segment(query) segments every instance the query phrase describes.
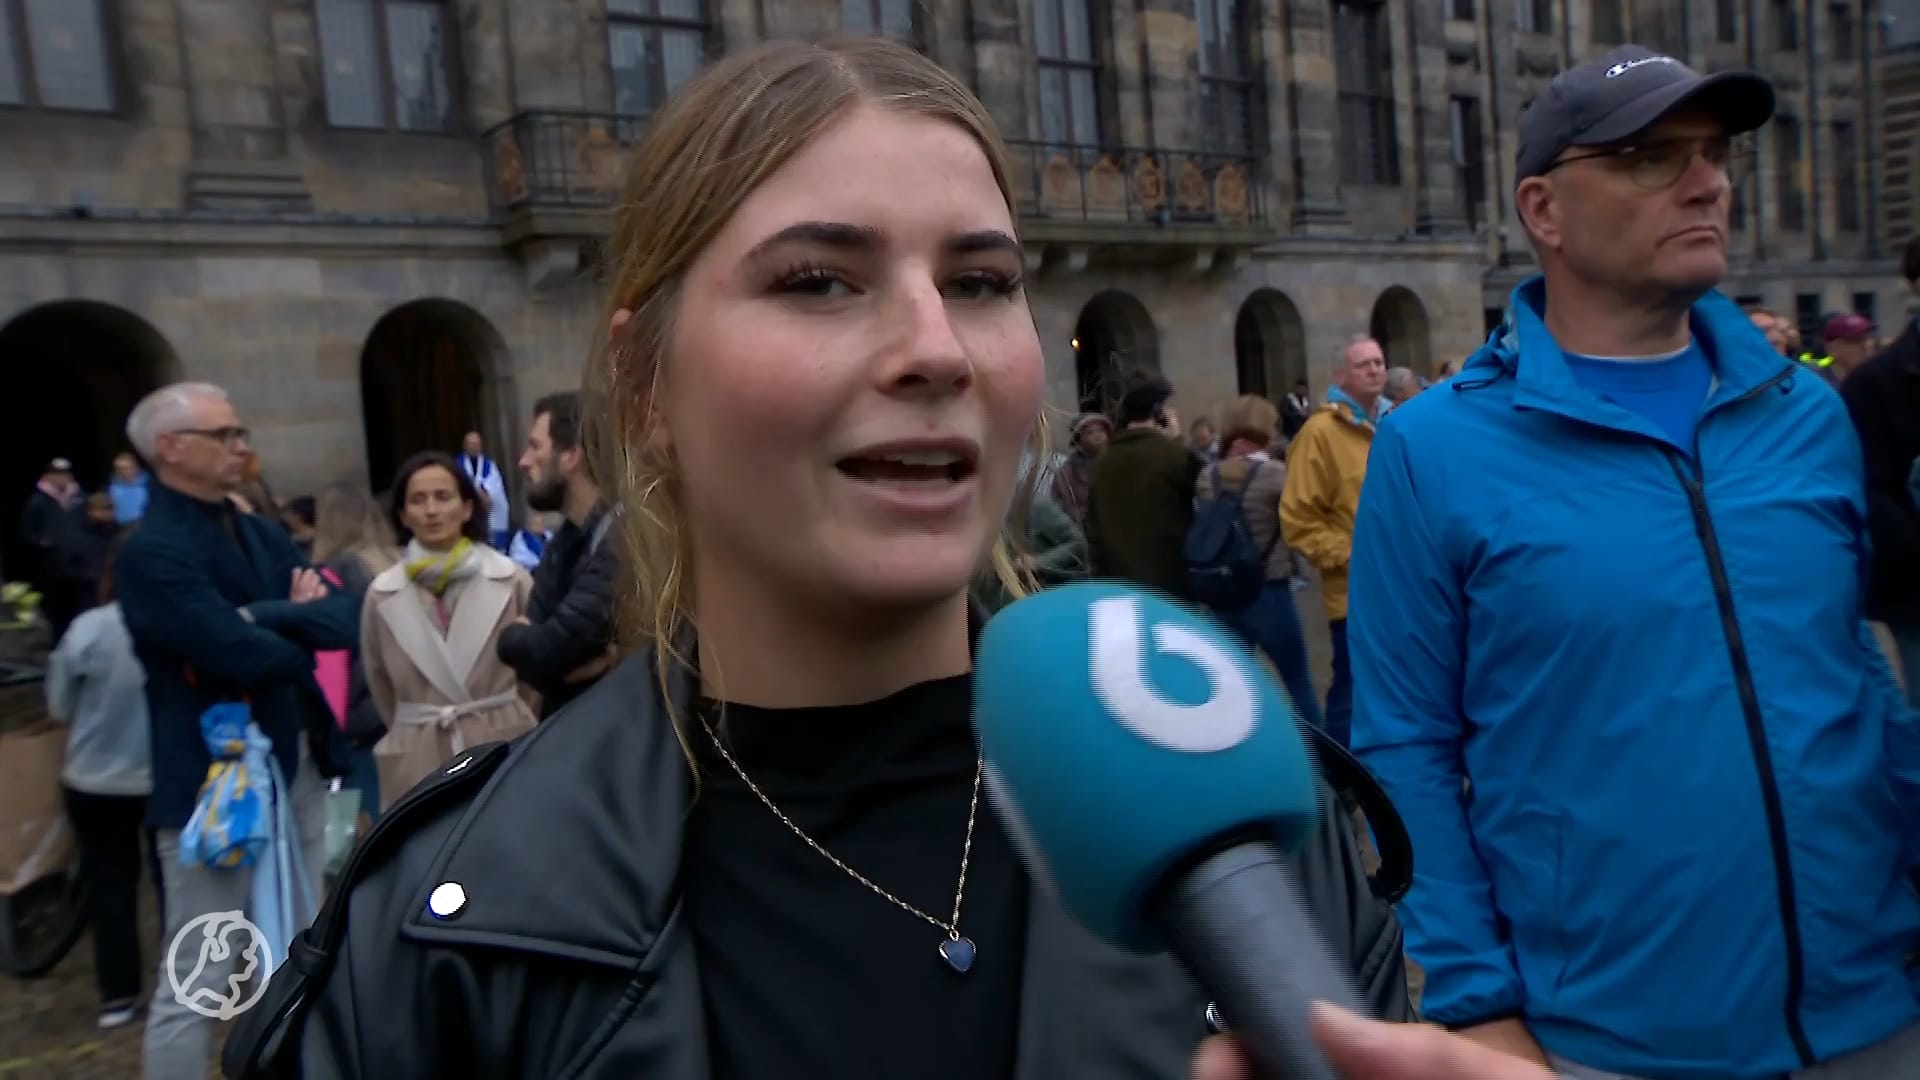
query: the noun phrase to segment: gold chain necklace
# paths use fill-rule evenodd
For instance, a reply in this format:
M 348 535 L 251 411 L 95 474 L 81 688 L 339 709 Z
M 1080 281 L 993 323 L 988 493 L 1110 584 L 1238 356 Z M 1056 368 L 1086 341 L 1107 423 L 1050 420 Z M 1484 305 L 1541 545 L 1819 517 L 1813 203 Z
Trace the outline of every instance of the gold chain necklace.
M 983 758 L 977 755 L 964 843 L 951 918 L 943 921 L 883 888 L 836 856 L 811 837 L 784 813 L 744 770 L 722 742 L 703 715 L 699 720 L 709 739 L 724 761 L 767 809 L 797 837 L 825 859 L 868 889 L 905 911 L 946 932 L 947 938 L 939 943 L 938 954 L 955 971 L 963 975 L 970 970 L 977 954 L 973 940 L 960 934 L 958 928 L 973 838 L 983 771 Z

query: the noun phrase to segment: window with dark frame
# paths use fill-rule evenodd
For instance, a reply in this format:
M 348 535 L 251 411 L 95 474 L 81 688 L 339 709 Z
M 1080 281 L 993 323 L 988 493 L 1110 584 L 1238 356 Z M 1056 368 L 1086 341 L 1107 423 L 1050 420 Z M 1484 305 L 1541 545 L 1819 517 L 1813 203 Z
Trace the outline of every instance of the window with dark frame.
M 1799 0 L 1773 0 L 1773 17 L 1775 33 L 1775 45 L 1781 51 L 1790 52 L 1799 50 L 1800 34 Z
M 1338 107 L 1341 178 L 1346 183 L 1396 186 L 1399 182 L 1396 110 L 1391 90 L 1392 58 L 1384 3 L 1379 0 L 1335 0 L 1334 43 Z
M 1733 43 L 1739 41 L 1739 18 L 1738 14 L 1739 0 L 1715 0 L 1715 27 L 1717 40 L 1723 43 Z
M 1042 139 L 1049 144 L 1082 147 L 1101 145 L 1099 88 L 1100 68 L 1093 30 L 1093 0 L 1034 0 L 1035 48 L 1038 71 Z
M 1470 228 L 1478 228 L 1485 220 L 1486 193 L 1484 147 L 1478 98 L 1457 96 L 1450 99 L 1451 144 L 1463 216 Z
M 117 109 L 108 23 L 102 0 L 0 0 L 0 106 L 20 106 L 56 111 L 111 113 Z
M 682 85 L 693 77 L 705 62 L 709 28 L 702 0 L 608 0 L 608 43 L 616 112 L 623 116 L 648 117 Z
M 1834 170 L 1836 228 L 1843 232 L 1857 232 L 1862 228 L 1860 196 L 1859 147 L 1857 143 L 1854 123 L 1846 120 L 1835 120 L 1831 127 Z
M 1476 6 L 1476 0 L 1450 0 L 1450 17 L 1455 20 L 1468 22 L 1475 21 L 1477 17 Z
M 1833 2 L 1829 8 L 1829 37 L 1832 58 L 1839 60 L 1851 60 L 1855 57 L 1857 31 L 1852 4 L 1847 2 Z
M 1801 135 L 1799 119 L 1789 114 L 1777 114 L 1773 120 L 1775 179 L 1778 200 L 1777 211 L 1780 229 L 1801 232 L 1805 227 L 1805 191 L 1801 180 L 1802 168 Z
M 926 46 L 924 27 L 921 20 L 920 5 L 913 0 L 840 0 L 842 32 L 848 34 L 864 34 L 888 37 L 910 45 L 916 49 L 924 50 Z
M 423 132 L 452 132 L 456 125 L 453 92 L 451 20 L 445 0 L 315 0 L 324 75 L 323 82 L 328 123 L 335 127 Z
M 1515 0 L 1516 29 L 1523 32 L 1542 33 L 1551 33 L 1553 29 L 1553 0 Z
M 1622 44 L 1626 39 L 1625 29 L 1623 25 L 1623 5 L 1619 2 L 1601 2 L 1593 5 L 1590 11 L 1590 31 L 1593 42 L 1604 44 Z
M 1824 329 L 1822 325 L 1824 313 L 1822 309 L 1822 296 L 1817 293 L 1800 293 L 1795 295 L 1795 323 L 1803 342 L 1803 349 L 1810 351 L 1813 343 L 1821 339 Z
M 1852 310 L 1877 325 L 1877 294 L 1871 291 L 1853 292 L 1852 299 Z
M 1196 0 L 1202 144 L 1206 151 L 1251 156 L 1256 150 L 1256 70 L 1249 55 L 1251 21 L 1246 0 Z

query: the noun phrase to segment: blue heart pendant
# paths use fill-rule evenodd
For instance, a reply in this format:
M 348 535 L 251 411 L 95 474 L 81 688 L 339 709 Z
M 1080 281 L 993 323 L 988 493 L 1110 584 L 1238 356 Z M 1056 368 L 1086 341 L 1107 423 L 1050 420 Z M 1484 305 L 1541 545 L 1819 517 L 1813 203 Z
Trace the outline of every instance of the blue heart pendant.
M 962 936 L 953 936 L 941 942 L 939 946 L 939 952 L 943 960 L 957 973 L 966 974 L 973 965 L 976 955 L 975 945 L 970 939 Z

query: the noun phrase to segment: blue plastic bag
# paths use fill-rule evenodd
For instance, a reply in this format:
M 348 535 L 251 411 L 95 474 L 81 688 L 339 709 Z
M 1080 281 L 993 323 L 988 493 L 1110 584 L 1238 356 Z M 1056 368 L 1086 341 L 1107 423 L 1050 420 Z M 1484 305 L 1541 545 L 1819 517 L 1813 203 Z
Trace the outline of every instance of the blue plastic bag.
M 227 869 L 253 866 L 269 846 L 273 819 L 272 742 L 252 723 L 250 707 L 244 702 L 225 702 L 210 707 L 200 718 L 201 732 L 213 759 L 190 818 L 180 835 L 179 854 L 182 864 Z
M 247 704 L 235 702 L 213 705 L 200 718 L 202 733 L 213 759 L 192 814 L 180 837 L 181 863 L 223 869 L 252 868 L 247 915 L 259 932 L 268 955 L 260 959 L 269 974 L 285 959 L 291 939 L 316 914 L 315 893 L 307 875 L 290 802 L 290 789 L 272 756 L 272 743 L 253 721 Z

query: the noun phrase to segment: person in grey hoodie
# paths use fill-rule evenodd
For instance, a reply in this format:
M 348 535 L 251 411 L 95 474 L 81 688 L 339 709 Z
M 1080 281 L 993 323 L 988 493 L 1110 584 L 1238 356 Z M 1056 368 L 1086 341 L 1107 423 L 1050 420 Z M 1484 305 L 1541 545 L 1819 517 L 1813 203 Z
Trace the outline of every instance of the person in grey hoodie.
M 102 1002 L 97 1023 L 102 1029 L 123 1026 L 137 1017 L 142 983 L 137 908 L 146 803 L 151 786 L 148 714 L 144 694 L 145 674 L 136 656 L 118 604 L 113 601 L 113 565 L 119 542 L 109 548 L 100 581 L 100 603 L 74 619 L 50 657 L 45 687 L 49 715 L 70 725 L 62 781 L 68 814 L 77 836 L 92 933 L 96 981 Z M 159 896 L 157 871 L 152 877 Z

